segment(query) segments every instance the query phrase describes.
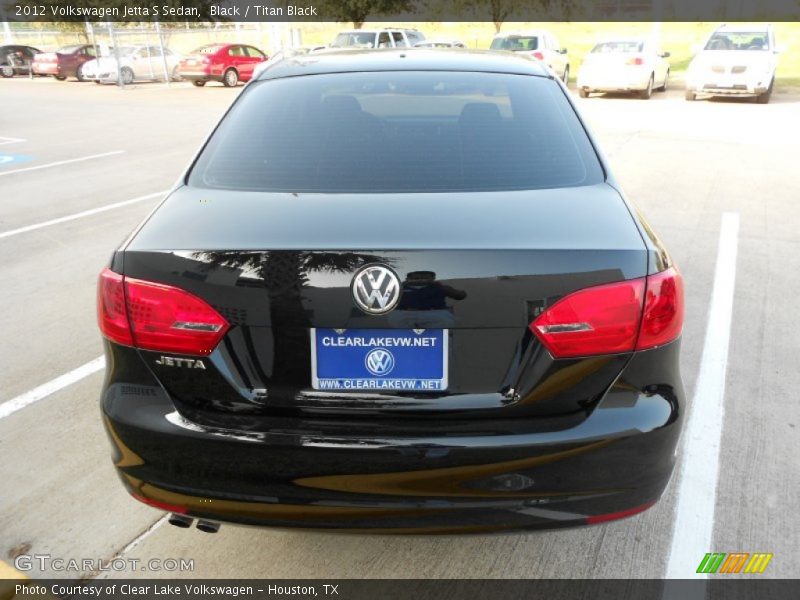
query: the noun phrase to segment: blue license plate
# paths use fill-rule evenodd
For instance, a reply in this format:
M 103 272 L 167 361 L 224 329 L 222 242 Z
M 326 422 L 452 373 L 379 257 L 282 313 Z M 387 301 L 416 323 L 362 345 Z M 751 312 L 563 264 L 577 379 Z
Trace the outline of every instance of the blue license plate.
M 434 329 L 399 330 L 395 329 L 320 329 L 311 329 L 312 369 L 312 387 L 317 390 L 346 391 L 392 390 L 397 391 L 438 392 L 446 390 L 448 367 L 448 330 Z

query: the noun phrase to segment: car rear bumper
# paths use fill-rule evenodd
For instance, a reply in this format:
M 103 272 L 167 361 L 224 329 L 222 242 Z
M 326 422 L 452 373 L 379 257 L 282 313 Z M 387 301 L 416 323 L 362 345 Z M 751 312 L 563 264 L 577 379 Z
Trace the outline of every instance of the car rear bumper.
M 472 434 L 449 434 L 444 421 L 438 434 L 393 436 L 390 422 L 382 435 L 360 433 L 357 419 L 335 430 L 324 420 L 285 422 L 268 431 L 212 429 L 184 419 L 159 385 L 143 385 L 140 372 L 131 384 L 124 383 L 125 375 L 111 372 L 101 402 L 105 423 L 115 451 L 114 461 L 123 483 L 134 496 L 161 509 L 219 521 L 266 526 L 399 532 L 471 532 L 584 525 L 634 514 L 652 505 L 661 495 L 671 476 L 683 413 L 683 392 L 679 378 L 652 382 L 643 387 L 622 377 L 579 425 L 565 429 L 543 430 L 524 419 L 479 422 Z M 667 353 L 677 355 L 677 342 L 663 348 L 634 355 L 629 366 L 639 373 L 649 373 Z

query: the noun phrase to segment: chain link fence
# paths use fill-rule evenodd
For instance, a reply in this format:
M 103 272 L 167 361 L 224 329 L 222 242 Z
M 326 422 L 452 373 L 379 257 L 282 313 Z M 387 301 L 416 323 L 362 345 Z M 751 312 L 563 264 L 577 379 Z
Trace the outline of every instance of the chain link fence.
M 142 81 L 162 81 L 168 83 L 177 79 L 177 64 L 181 57 L 204 45 L 222 43 L 232 43 L 252 45 L 271 55 L 280 50 L 297 46 L 303 42 L 301 32 L 284 23 L 221 23 L 199 26 L 195 24 L 155 23 L 138 26 L 129 26 L 117 23 L 87 23 L 82 26 L 72 26 L 60 29 L 54 24 L 46 28 L 10 28 L 7 23 L 3 24 L 2 34 L 4 45 L 31 46 L 43 52 L 54 52 L 67 46 L 87 46 L 85 59 L 99 58 L 79 65 L 76 75 L 80 80 L 89 79 L 108 82 L 110 76 L 120 87 Z

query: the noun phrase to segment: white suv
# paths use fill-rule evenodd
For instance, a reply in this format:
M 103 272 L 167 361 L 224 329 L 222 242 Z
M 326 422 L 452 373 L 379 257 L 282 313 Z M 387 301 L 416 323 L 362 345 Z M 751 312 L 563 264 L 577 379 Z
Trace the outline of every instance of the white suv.
M 490 49 L 516 52 L 532 56 L 545 64 L 558 77 L 566 84 L 569 78 L 570 66 L 566 48 L 562 48 L 553 34 L 543 30 L 518 32 L 498 34 L 492 40 Z
M 353 30 L 341 31 L 329 47 L 338 49 L 347 48 L 388 48 L 411 47 L 420 42 L 424 41 L 425 37 L 421 32 L 411 29 L 396 28 L 396 29 Z
M 703 47 L 692 60 L 687 71 L 685 96 L 687 100 L 695 100 L 698 95 L 755 97 L 760 104 L 769 102 L 773 87 L 778 58 L 778 50 L 775 43 L 772 25 L 754 24 L 721 25 L 711 35 Z

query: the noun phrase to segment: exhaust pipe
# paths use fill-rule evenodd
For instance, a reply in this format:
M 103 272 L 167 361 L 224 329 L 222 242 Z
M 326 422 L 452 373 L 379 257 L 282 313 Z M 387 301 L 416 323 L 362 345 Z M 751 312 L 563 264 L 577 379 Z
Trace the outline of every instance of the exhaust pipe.
M 197 529 L 206 533 L 215 533 L 221 528 L 219 523 L 203 519 L 198 519 L 196 526 Z
M 167 521 L 172 525 L 181 528 L 188 528 L 192 526 L 193 520 L 192 518 L 179 514 L 171 513 Z

